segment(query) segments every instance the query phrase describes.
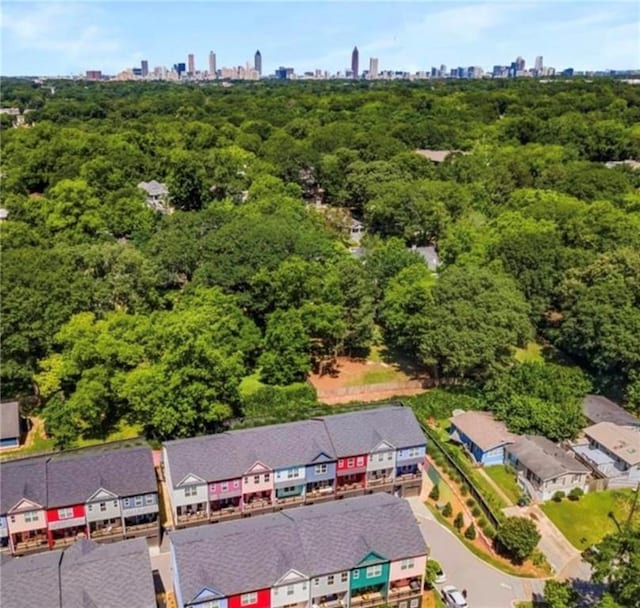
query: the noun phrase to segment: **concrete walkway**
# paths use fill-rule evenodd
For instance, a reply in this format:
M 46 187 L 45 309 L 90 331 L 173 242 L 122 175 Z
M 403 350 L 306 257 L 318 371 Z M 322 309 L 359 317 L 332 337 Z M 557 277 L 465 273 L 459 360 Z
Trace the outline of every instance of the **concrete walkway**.
M 452 584 L 461 590 L 466 589 L 468 593 L 469 605 L 475 608 L 508 608 L 518 601 L 531 600 L 533 593 L 543 594 L 544 580 L 522 578 L 506 574 L 475 556 L 453 533 L 436 521 L 425 505 L 417 498 L 408 498 L 422 533 L 431 551 L 431 556 L 441 564 L 447 576 L 447 584 Z
M 590 580 L 591 576 L 590 566 L 582 560 L 580 551 L 572 545 L 555 525 L 536 504 L 524 507 L 511 507 L 503 509 L 504 515 L 530 518 L 535 522 L 541 535 L 541 539 L 537 547 L 544 554 L 554 571 L 556 578 L 563 580 L 568 579 Z

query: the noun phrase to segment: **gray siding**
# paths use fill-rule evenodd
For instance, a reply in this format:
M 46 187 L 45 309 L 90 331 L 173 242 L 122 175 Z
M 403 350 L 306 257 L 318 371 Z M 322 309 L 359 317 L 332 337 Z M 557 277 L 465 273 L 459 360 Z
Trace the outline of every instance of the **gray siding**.
M 342 582 L 341 577 L 342 572 L 333 574 L 334 582 L 331 586 L 329 583 L 329 575 L 311 578 L 311 594 L 312 598 L 329 595 L 336 593 L 348 592 L 349 588 L 349 578 L 347 573 L 346 581 Z M 318 584 L 315 583 L 317 579 Z
M 86 505 L 86 517 L 89 522 L 116 518 L 120 518 L 121 515 L 120 500 L 116 498 L 112 499 L 92 502 Z M 105 505 L 105 509 L 101 511 L 101 505 Z

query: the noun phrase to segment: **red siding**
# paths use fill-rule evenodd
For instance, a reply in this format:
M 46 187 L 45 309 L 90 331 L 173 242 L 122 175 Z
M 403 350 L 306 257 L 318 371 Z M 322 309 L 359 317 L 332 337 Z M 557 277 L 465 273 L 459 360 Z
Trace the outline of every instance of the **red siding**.
M 270 589 L 264 589 L 256 592 L 257 596 L 257 602 L 253 604 L 243 606 L 241 603 L 241 595 L 236 595 L 228 597 L 228 608 L 270 608 L 271 600 L 271 594 Z
M 367 465 L 367 455 L 365 454 L 350 456 L 338 459 L 337 466 L 337 471 L 348 471 L 354 469 L 361 469 Z M 358 457 L 363 459 L 361 464 L 358 464 Z M 349 466 L 349 460 L 353 460 L 352 466 Z
M 73 510 L 73 518 L 85 517 L 85 512 L 84 505 L 74 505 L 74 506 L 65 507 Z M 60 519 L 58 515 L 58 508 L 47 510 L 47 523 L 59 521 Z M 63 506 L 59 508 L 64 508 Z

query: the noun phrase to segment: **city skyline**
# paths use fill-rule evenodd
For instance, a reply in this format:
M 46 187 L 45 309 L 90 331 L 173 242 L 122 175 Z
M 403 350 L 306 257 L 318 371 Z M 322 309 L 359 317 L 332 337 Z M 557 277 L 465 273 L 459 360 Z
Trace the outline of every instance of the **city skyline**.
M 335 73 L 350 70 L 349 49 L 358 44 L 361 71 L 373 57 L 379 59 L 378 70 L 428 71 L 432 65 L 481 66 L 486 70 L 519 56 L 527 57 L 529 67 L 540 54 L 550 66 L 580 70 L 633 69 L 640 63 L 639 8 L 636 2 L 469 2 L 357 3 L 353 2 L 251 3 L 197 2 L 177 4 L 170 2 L 97 2 L 2 3 L 2 62 L 0 72 L 4 75 L 72 75 L 95 69 L 112 75 L 148 60 L 149 68 L 188 61 L 188 53 L 195 56 L 195 70 L 207 70 L 209 51 L 215 51 L 218 66 L 255 65 L 254 49 L 262 51 L 262 75 L 274 73 L 279 66 L 293 66 L 298 73 L 320 69 Z

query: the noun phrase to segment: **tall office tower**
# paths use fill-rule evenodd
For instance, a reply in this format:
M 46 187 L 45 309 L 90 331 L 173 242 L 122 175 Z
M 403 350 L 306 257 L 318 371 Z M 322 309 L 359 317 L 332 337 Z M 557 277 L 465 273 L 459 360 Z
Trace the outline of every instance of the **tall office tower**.
M 141 63 L 141 75 L 143 78 L 148 76 L 149 71 L 148 62 L 147 60 L 142 60 Z
M 357 80 L 359 72 L 358 70 L 359 64 L 359 52 L 357 46 L 355 46 L 352 52 L 351 65 L 352 78 Z
M 524 71 L 525 67 L 525 61 L 523 57 L 519 56 L 516 59 L 516 65 L 517 71 Z
M 447 75 L 447 69 L 445 64 L 441 64 L 439 73 L 439 77 L 442 78 L 446 77 Z
M 376 58 L 372 57 L 371 59 L 370 57 L 369 68 L 369 79 L 373 80 L 378 78 L 378 58 Z
M 189 75 L 194 75 L 195 73 L 195 61 L 194 54 L 189 54 L 188 57 L 188 70 L 187 70 Z
M 541 74 L 543 70 L 543 56 L 537 56 L 535 60 L 535 70 L 537 74 Z
M 259 78 L 262 74 L 262 58 L 261 54 L 259 50 L 257 50 L 254 57 L 254 68 L 258 74 Z
M 213 51 L 210 51 L 209 56 L 209 76 L 215 78 L 217 74 L 216 55 Z

